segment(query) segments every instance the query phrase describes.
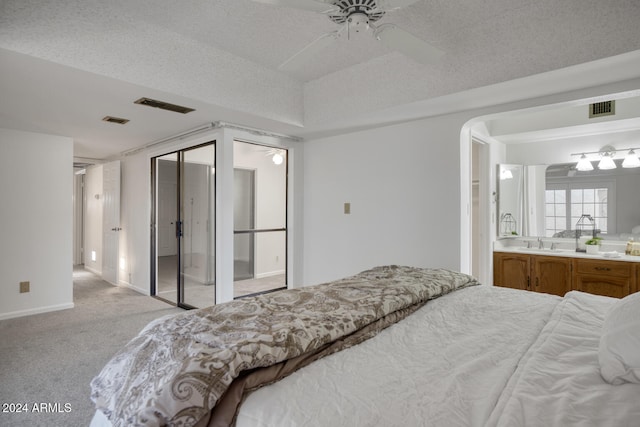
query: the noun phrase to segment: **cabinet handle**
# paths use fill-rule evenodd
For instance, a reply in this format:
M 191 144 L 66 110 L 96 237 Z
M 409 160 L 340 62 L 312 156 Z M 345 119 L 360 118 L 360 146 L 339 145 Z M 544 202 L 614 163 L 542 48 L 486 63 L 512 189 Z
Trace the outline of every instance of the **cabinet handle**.
M 538 287 L 539 287 L 539 277 L 536 277 L 536 281 L 535 286 Z
M 609 271 L 612 269 L 608 267 L 595 267 L 595 270 L 600 271 Z

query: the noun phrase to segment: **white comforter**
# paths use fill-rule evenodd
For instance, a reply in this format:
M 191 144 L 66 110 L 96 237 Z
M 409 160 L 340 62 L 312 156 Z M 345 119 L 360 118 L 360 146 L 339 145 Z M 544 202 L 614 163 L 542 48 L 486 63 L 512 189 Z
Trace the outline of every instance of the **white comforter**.
M 530 350 L 526 354 L 502 395 L 488 425 L 501 427 L 526 426 L 564 427 L 569 426 L 605 426 L 640 427 L 640 385 L 629 383 L 614 386 L 604 381 L 601 375 L 598 357 L 598 346 L 605 313 L 615 300 L 574 291 L 568 293 L 553 313 L 551 318 Z
M 355 347 L 320 360 L 277 383 L 252 393 L 242 405 L 237 422 L 237 427 L 332 426 L 484 426 L 518 363 L 543 328 L 561 298 L 548 295 L 484 286 L 477 286 L 457 291 L 432 301 L 408 318 L 388 328 L 375 337 Z

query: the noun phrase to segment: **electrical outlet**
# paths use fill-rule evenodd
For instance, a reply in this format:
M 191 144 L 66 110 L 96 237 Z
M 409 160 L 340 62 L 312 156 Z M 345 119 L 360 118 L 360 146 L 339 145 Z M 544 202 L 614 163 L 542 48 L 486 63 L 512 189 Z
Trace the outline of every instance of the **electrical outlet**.
M 351 212 L 351 205 L 348 201 L 347 203 L 344 203 L 344 214 L 350 214 Z
M 30 282 L 28 281 L 22 281 L 24 282 L 20 282 L 20 293 L 26 293 L 30 292 Z

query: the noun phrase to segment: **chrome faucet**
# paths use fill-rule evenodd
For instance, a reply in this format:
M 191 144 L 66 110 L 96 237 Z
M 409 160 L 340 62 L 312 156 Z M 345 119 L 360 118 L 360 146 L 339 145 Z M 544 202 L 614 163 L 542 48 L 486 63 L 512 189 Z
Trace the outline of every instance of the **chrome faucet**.
M 543 250 L 544 248 L 544 243 L 541 237 L 539 237 L 538 240 L 538 249 Z

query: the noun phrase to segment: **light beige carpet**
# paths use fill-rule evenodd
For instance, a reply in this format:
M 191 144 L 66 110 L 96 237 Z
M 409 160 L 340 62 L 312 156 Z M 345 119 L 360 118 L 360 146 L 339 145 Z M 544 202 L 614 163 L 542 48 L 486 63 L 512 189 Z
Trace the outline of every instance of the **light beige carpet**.
M 90 400 L 90 382 L 112 356 L 150 321 L 161 316 L 184 311 L 151 297 L 141 295 L 131 290 L 106 283 L 85 270 L 75 270 L 74 275 L 74 298 L 75 308 L 56 312 L 0 321 L 0 404 L 14 405 L 9 412 L 0 411 L 0 426 L 30 426 L 63 427 L 88 426 L 94 412 L 93 404 Z M 16 404 L 27 408 L 27 412 L 16 412 Z M 36 409 L 47 408 L 43 411 L 34 411 L 34 404 Z

